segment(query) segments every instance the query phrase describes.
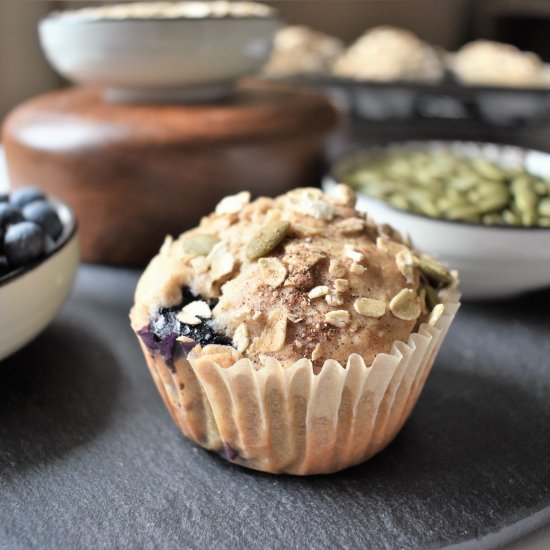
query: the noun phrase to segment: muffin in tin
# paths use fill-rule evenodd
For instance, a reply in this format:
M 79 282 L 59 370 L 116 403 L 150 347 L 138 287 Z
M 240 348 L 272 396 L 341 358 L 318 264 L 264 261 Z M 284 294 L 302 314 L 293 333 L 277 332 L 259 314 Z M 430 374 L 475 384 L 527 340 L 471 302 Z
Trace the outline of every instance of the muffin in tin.
M 459 80 L 466 85 L 505 86 L 516 87 L 535 87 L 544 85 L 544 66 L 541 59 L 533 52 L 522 51 L 510 44 L 486 40 L 476 40 L 466 44 L 457 52 L 449 57 L 449 66 Z
M 386 82 L 393 81 L 414 81 L 430 83 L 438 83 L 444 77 L 444 67 L 437 50 L 408 30 L 384 25 L 370 29 L 363 34 L 336 60 L 333 69 L 334 75 L 362 80 Z
M 187 437 L 206 448 L 222 453 L 228 460 L 255 469 L 274 473 L 309 474 L 334 472 L 365 460 L 385 447 L 401 428 L 416 402 L 442 340 L 457 309 L 456 275 L 434 260 L 420 255 L 389 226 L 380 226 L 354 209 L 355 196 L 349 187 L 339 186 L 336 196 L 327 196 L 317 189 L 298 189 L 274 199 L 262 197 L 252 202 L 247 191 L 223 199 L 211 215 L 203 218 L 199 226 L 173 239 L 169 236 L 138 282 L 131 319 L 156 384 L 176 423 Z
M 273 76 L 281 76 L 311 74 L 328 74 L 334 62 L 342 53 L 344 49 L 343 43 L 337 38 L 302 25 L 289 25 L 279 30 L 275 36 L 272 54 L 263 69 L 266 74 Z

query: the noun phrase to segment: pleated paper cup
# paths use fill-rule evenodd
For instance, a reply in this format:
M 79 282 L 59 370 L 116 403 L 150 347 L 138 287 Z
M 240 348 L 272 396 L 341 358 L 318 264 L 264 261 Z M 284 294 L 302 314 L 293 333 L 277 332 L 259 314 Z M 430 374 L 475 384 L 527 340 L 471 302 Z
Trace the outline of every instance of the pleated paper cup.
M 303 475 L 335 472 L 362 462 L 379 452 L 392 441 L 409 416 L 421 392 L 439 349 L 459 306 L 459 292 L 452 290 L 445 293 L 444 302 L 407 342 L 395 342 L 390 352 L 378 354 L 369 367 L 359 355 L 350 355 L 345 368 L 334 360 L 326 360 L 320 372 L 315 375 L 310 359 L 302 359 L 286 369 L 277 360 L 267 357 L 262 358 L 263 367 L 257 370 L 248 359 L 242 359 L 228 367 L 222 367 L 210 356 L 197 357 L 177 355 L 169 365 L 158 352 L 152 352 L 140 341 L 154 380 L 174 420 L 185 436 L 207 449 L 218 452 L 234 463 L 264 472 Z

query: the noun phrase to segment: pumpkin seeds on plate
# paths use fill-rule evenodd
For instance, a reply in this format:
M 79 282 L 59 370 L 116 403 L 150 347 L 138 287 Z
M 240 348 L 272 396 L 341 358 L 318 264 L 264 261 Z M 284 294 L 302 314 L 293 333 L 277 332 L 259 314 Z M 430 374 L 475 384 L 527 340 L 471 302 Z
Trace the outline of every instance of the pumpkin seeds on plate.
M 396 208 L 430 217 L 489 225 L 535 226 L 548 227 L 550 216 L 550 181 L 529 173 L 523 167 L 505 168 L 482 157 L 472 158 L 450 151 L 392 151 L 375 156 L 367 156 L 349 164 L 339 179 L 370 196 L 387 202 Z

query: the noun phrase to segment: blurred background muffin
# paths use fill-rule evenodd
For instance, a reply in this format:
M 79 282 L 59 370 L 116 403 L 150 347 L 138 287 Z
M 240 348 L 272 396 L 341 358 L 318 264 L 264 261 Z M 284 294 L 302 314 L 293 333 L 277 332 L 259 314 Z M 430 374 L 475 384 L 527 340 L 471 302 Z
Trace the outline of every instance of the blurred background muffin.
M 273 52 L 263 70 L 268 74 L 275 75 L 308 74 L 321 74 L 330 72 L 335 60 L 342 54 L 344 47 L 342 41 L 332 36 L 302 25 L 289 25 L 278 31 L 274 39 Z
M 404 80 L 436 82 L 442 78 L 444 69 L 441 61 L 434 48 L 419 39 L 415 34 L 403 29 L 386 26 L 381 26 L 370 30 L 357 39 L 335 63 L 333 72 L 337 75 L 366 80 L 383 81 L 395 81 Z
M 501 86 L 538 86 L 542 84 L 543 72 L 543 63 L 539 56 L 531 52 L 524 52 L 511 45 L 487 40 L 477 40 L 464 45 L 455 55 L 450 57 L 450 66 L 459 80 L 466 84 L 475 84 Z

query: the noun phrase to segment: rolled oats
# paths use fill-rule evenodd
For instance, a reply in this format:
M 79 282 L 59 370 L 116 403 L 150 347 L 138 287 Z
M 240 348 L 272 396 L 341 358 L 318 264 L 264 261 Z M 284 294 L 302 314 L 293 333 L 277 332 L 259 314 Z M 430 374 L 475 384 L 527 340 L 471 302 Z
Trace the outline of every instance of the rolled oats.
M 384 301 L 376 299 L 362 297 L 355 300 L 354 304 L 354 308 L 357 313 L 364 316 L 371 317 L 379 318 L 383 316 L 386 311 L 386 305 Z
M 332 220 L 334 213 L 334 208 L 332 204 L 321 198 L 316 198 L 311 191 L 304 191 L 299 202 L 295 206 L 296 211 L 305 215 L 313 217 L 321 220 L 328 221 Z
M 341 293 L 345 292 L 349 287 L 349 281 L 346 279 L 336 279 L 334 282 L 334 287 L 336 292 Z
M 228 196 L 224 198 L 220 201 L 216 207 L 215 212 L 218 215 L 235 214 L 240 212 L 244 206 L 250 202 L 251 195 L 249 191 L 244 191 L 234 195 Z
M 190 259 L 190 263 L 193 269 L 196 274 L 202 274 L 207 272 L 210 267 L 210 260 L 204 256 L 200 256 Z
M 349 323 L 350 319 L 350 315 L 348 311 L 344 310 L 335 310 L 329 312 L 325 314 L 325 321 L 330 324 L 339 328 L 343 328 Z
M 346 218 L 336 223 L 332 226 L 335 231 L 344 235 L 362 232 L 365 228 L 365 220 L 360 218 Z
M 304 317 L 291 313 L 287 313 L 288 320 L 289 320 L 294 323 L 299 323 L 303 321 L 304 319 Z
M 181 311 L 177 314 L 176 318 L 180 321 L 187 324 L 194 325 L 200 324 L 202 321 L 201 317 L 208 319 L 212 317 L 212 313 L 207 303 L 201 300 L 196 300 L 183 307 Z
M 397 267 L 400 272 L 405 278 L 407 283 L 410 284 L 414 283 L 414 258 L 412 254 L 409 250 L 405 248 L 397 253 L 395 257 Z
M 406 321 L 417 319 L 421 313 L 421 305 L 420 300 L 415 291 L 411 289 L 402 289 L 398 294 L 393 297 L 389 304 L 390 310 L 395 317 Z
M 287 320 L 287 316 L 285 311 L 281 309 L 276 309 L 269 316 L 265 327 L 257 343 L 258 348 L 261 349 L 272 352 L 279 351 L 284 345 L 286 337 Z
M 318 343 L 315 347 L 313 351 L 312 350 L 311 359 L 314 361 L 318 359 L 322 356 L 322 349 L 321 344 Z
M 232 273 L 235 266 L 235 257 L 228 251 L 227 244 L 223 242 L 218 242 L 212 249 L 208 257 L 210 261 L 210 274 L 212 281 L 218 281 Z
M 262 278 L 264 283 L 274 288 L 275 288 L 283 284 L 288 274 L 287 270 L 283 263 L 278 258 L 260 258 L 258 262 L 262 271 Z
M 329 267 L 328 271 L 330 276 L 337 277 L 344 277 L 347 273 L 347 269 L 344 264 L 339 261 L 335 259 L 331 259 L 329 263 Z
M 347 244 L 344 247 L 344 255 L 351 260 L 356 263 L 359 263 L 363 261 L 365 257 L 364 254 L 354 249 L 351 245 Z
M 343 305 L 344 301 L 343 297 L 342 295 L 338 293 L 333 293 L 335 294 L 330 294 L 325 296 L 325 299 L 328 305 L 333 306 L 339 306 Z
M 338 184 L 335 188 L 333 193 L 334 201 L 338 204 L 343 206 L 347 206 L 354 207 L 356 203 L 356 195 L 352 188 L 347 185 L 343 184 Z
M 250 344 L 250 340 L 249 333 L 247 325 L 243 322 L 236 329 L 232 339 L 235 346 L 238 351 L 242 353 L 247 349 Z
M 362 275 L 366 271 L 365 267 L 359 264 L 354 262 L 351 266 L 350 268 L 350 272 L 357 275 Z
M 317 286 L 313 288 L 309 291 L 308 296 L 310 299 L 314 299 L 325 296 L 329 293 L 329 289 L 328 286 L 322 285 L 321 286 Z

